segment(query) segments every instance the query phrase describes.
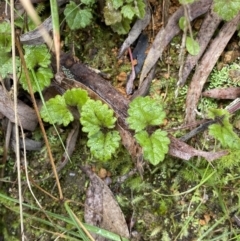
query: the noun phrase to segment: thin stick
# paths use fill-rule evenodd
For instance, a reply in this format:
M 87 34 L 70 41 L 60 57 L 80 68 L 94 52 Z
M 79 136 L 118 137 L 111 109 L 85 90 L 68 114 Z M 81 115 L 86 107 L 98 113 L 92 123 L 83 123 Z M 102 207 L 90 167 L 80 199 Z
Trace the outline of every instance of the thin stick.
M 26 65 L 25 59 L 24 58 L 23 53 L 21 48 L 19 39 L 17 39 L 16 43 L 19 53 L 22 63 L 23 67 L 26 77 L 28 85 L 29 91 L 33 104 L 35 110 L 43 136 L 47 149 L 47 150 L 52 167 L 59 193 L 59 197 L 61 201 L 63 198 L 62 190 L 61 187 L 56 169 L 50 146 L 48 140 L 44 127 L 42 120 L 40 116 L 36 102 L 32 89 L 30 81 L 30 79 Z
M 10 0 L 11 9 L 10 7 L 11 19 L 11 34 L 12 54 L 12 58 L 13 76 L 14 96 L 14 104 L 15 124 L 16 122 L 15 129 L 15 134 L 16 132 L 15 139 L 16 143 L 15 150 L 17 166 L 18 180 L 18 188 L 19 202 L 20 218 L 21 238 L 22 241 L 24 241 L 24 228 L 23 219 L 22 194 L 21 172 L 20 154 L 19 139 L 18 121 L 17 100 L 18 102 L 17 95 L 17 80 L 16 67 L 15 60 L 16 62 L 15 43 L 15 36 L 14 15 L 14 0 Z

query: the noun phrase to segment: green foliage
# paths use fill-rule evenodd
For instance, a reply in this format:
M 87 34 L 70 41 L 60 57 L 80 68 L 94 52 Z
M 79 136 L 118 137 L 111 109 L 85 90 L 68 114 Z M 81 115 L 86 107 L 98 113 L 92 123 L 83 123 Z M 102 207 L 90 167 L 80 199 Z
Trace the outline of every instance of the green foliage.
M 238 13 L 240 10 L 240 1 L 236 0 L 227 1 L 225 0 L 214 0 L 214 11 L 222 18 L 227 21 L 229 21 L 235 17 Z
M 126 1 L 118 0 L 107 0 L 103 12 L 106 25 L 110 25 L 114 31 L 118 33 L 119 34 L 127 34 L 130 28 L 130 25 L 134 19 L 135 18 L 143 18 L 145 14 L 145 4 L 143 0 L 130 0 Z
M 128 112 L 129 116 L 127 119 L 127 121 L 129 125 L 129 127 L 137 132 L 141 131 L 147 127 L 147 126 L 151 126 L 160 125 L 163 121 L 166 115 L 163 109 L 162 105 L 159 104 L 148 96 L 146 97 L 138 97 L 136 98 L 130 103 Z
M 196 41 L 192 38 L 191 37 L 187 37 L 186 40 L 186 48 L 188 52 L 192 55 L 197 55 L 200 51 L 200 47 L 197 41 Z
M 77 107 L 80 112 L 81 116 L 80 121 L 83 127 L 82 130 L 88 133 L 88 140 L 87 145 L 90 149 L 91 153 L 97 158 L 102 161 L 109 160 L 116 151 L 119 146 L 120 142 L 120 136 L 118 132 L 112 129 L 115 127 L 116 119 L 113 115 L 114 114 L 113 110 L 108 108 L 107 104 L 102 104 L 100 100 L 96 101 L 89 99 L 88 95 L 86 91 L 81 89 L 73 88 L 73 89 L 66 91 L 64 95 L 62 96 L 57 95 L 55 98 L 48 100 L 42 108 L 40 112 L 41 116 L 43 120 L 52 124 L 55 124 L 67 126 L 74 119 L 73 115 L 67 106 L 73 106 Z
M 32 88 L 34 93 L 38 91 L 42 91 L 45 87 L 49 86 L 50 84 L 51 79 L 53 76 L 52 70 L 49 67 L 49 66 L 51 62 L 51 56 L 46 46 L 47 45 L 37 45 L 35 46 L 28 45 L 24 46 L 25 53 L 24 57 L 25 57 L 26 64 L 29 71 L 29 75 Z M 20 78 L 20 82 L 22 85 L 23 89 L 28 90 L 28 86 L 27 81 L 25 74 L 23 72 Z
M 57 124 L 67 126 L 74 118 L 72 114 L 68 109 L 64 98 L 63 96 L 58 95 L 46 102 L 43 106 L 40 112 L 41 116 L 45 122 L 48 122 L 52 124 Z
M 43 45 L 26 45 L 24 46 L 25 54 L 24 56 L 26 63 L 28 69 L 33 69 L 37 67 L 42 67 L 47 68 L 51 62 L 51 56 L 49 51 L 46 46 L 47 45 L 41 44 Z
M 102 104 L 101 101 L 88 100 L 86 103 L 82 108 L 81 116 L 80 121 L 83 126 L 83 131 L 88 133 L 88 137 L 90 137 L 94 135 L 100 131 L 100 130 L 105 128 L 109 129 L 113 129 L 115 125 L 116 119 L 113 115 L 113 110 L 108 108 L 107 104 Z
M 119 147 L 120 139 L 119 133 L 116 131 L 109 131 L 115 127 L 116 118 L 112 115 L 114 114 L 113 110 L 108 108 L 107 104 L 102 104 L 100 101 L 88 100 L 82 108 L 80 121 L 83 127 L 82 130 L 88 133 L 88 140 L 87 144 L 90 149 L 92 154 L 97 158 L 103 161 L 109 160 L 111 158 L 112 154 L 116 152 L 117 148 Z
M 0 79 L 3 79 L 7 77 L 7 75 L 12 73 L 12 65 L 11 48 L 12 47 L 11 42 L 11 27 L 9 22 L 2 22 L 0 25 Z M 17 56 L 16 58 L 16 66 L 18 67 L 20 64 L 19 58 Z
M 0 24 L 0 53 L 5 52 L 10 52 L 11 50 L 11 27 L 9 22 L 4 22 Z
M 184 30 L 187 25 L 187 20 L 185 16 L 182 16 L 179 20 L 179 26 L 182 31 L 184 31 Z
M 237 134 L 233 131 L 233 126 L 230 124 L 229 119 L 229 114 L 227 110 L 219 109 L 209 109 L 208 116 L 213 119 L 217 119 L 218 123 L 210 125 L 209 128 L 209 134 L 213 136 L 215 138 L 220 141 L 221 145 L 225 148 L 235 149 L 239 148 L 240 144 L 240 139 Z
M 80 111 L 82 107 L 89 99 L 87 91 L 79 88 L 74 88 L 70 90 L 68 90 L 64 93 L 64 97 L 67 105 L 72 106 L 77 106 Z
M 100 160 L 105 161 L 109 160 L 116 151 L 119 146 L 121 138 L 120 137 L 119 133 L 116 131 L 110 131 L 106 133 L 102 132 L 103 131 L 98 131 L 98 132 L 90 137 L 87 143 L 87 145 L 90 149 L 91 153 L 97 158 Z
M 92 0 L 94 1 L 83 0 L 85 1 L 81 1 L 81 5 L 83 4 L 85 5 L 84 8 L 79 8 L 79 7 L 75 2 L 71 1 L 70 2 L 70 3 L 66 5 L 66 7 L 64 11 L 64 14 L 66 18 L 67 23 L 71 30 L 80 29 L 80 28 L 84 28 L 87 26 L 89 26 L 93 18 L 92 13 L 90 6 L 96 1 Z
M 127 119 L 127 124 L 128 122 L 130 128 L 136 131 L 135 137 L 138 143 L 142 146 L 144 158 L 150 162 L 151 164 L 156 165 L 164 159 L 165 155 L 168 151 L 168 147 L 170 143 L 169 139 L 166 132 L 161 130 L 157 130 L 150 135 L 148 133 L 145 129 L 150 126 L 160 125 L 163 121 L 165 117 L 165 113 L 161 104 L 152 99 L 148 96 L 146 97 L 137 97 L 130 103 L 128 112 L 129 116 Z
M 143 150 L 144 158 L 154 165 L 156 165 L 160 162 L 164 160 L 165 155 L 168 151 L 168 145 L 170 144 L 170 140 L 167 136 L 167 132 L 160 130 L 156 130 L 153 134 L 149 136 L 149 135 L 146 131 L 142 131 L 134 135 L 137 141 L 143 148 Z

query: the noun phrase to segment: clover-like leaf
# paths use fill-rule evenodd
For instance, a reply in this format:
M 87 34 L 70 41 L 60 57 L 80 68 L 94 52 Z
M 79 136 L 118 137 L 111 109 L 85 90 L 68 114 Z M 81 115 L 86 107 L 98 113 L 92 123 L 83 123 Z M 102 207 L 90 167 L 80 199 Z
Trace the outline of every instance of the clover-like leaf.
M 104 128 L 113 129 L 115 125 L 116 119 L 113 115 L 114 113 L 112 109 L 109 109 L 107 105 L 98 100 L 96 101 L 90 99 L 84 104 L 82 108 L 80 121 L 83 126 L 82 130 L 88 133 L 88 137 L 89 137 L 97 133 L 100 129 Z
M 64 93 L 63 98 L 64 96 L 67 105 L 73 106 L 77 106 L 80 111 L 82 107 L 87 101 L 89 99 L 87 91 L 79 88 L 74 88 L 69 90 L 68 90 Z
M 163 111 L 163 107 L 154 100 L 148 96 L 146 97 L 138 97 L 133 100 L 130 104 L 130 108 L 128 109 L 128 113 L 129 117 L 127 119 L 127 124 L 128 122 L 130 128 L 138 132 L 142 130 L 148 126 L 152 126 L 161 124 L 163 121 L 165 117 L 165 112 Z
M 187 37 L 186 40 L 186 48 L 188 52 L 192 55 L 197 55 L 200 51 L 200 47 L 199 43 L 192 38 L 191 37 Z
M 81 4 L 82 3 L 86 5 L 92 5 L 97 1 L 93 0 L 81 0 Z
M 145 15 L 145 2 L 141 0 L 136 0 L 135 2 L 134 0 L 135 6 L 135 13 L 138 18 L 143 18 Z
M 90 25 L 92 19 L 92 15 L 91 10 L 87 8 L 81 9 L 77 6 L 75 2 L 71 1 L 70 2 L 70 3 L 66 5 L 64 12 L 64 14 L 66 18 L 67 23 L 71 30 L 80 29 L 80 28 L 84 28 L 89 25 Z
M 106 6 L 110 1 L 114 9 L 116 9 L 116 10 L 123 5 L 123 0 L 107 0 L 106 2 Z
M 87 145 L 90 149 L 91 153 L 98 159 L 102 161 L 106 161 L 110 159 L 113 153 L 115 153 L 118 147 L 119 147 L 120 139 L 121 139 L 119 133 L 116 131 L 110 131 L 106 133 L 103 133 L 101 130 L 90 137 L 87 143 Z
M 72 114 L 68 109 L 64 98 L 62 96 L 58 95 L 46 102 L 41 109 L 40 114 L 42 115 L 41 116 L 45 122 L 49 122 L 51 124 L 57 124 L 67 126 L 70 122 L 74 120 L 74 118 Z
M 42 91 L 44 88 L 49 86 L 51 82 L 51 78 L 53 77 L 53 74 L 50 68 L 45 68 L 41 67 L 37 69 L 35 73 L 37 83 L 35 82 L 33 72 L 35 70 L 32 70 L 29 74 L 31 85 L 34 93 L 38 91 Z M 23 88 L 24 89 L 28 91 L 28 86 L 25 74 L 23 72 L 20 78 L 20 82 Z M 38 85 L 39 87 L 41 89 L 38 89 Z
M 168 153 L 168 147 L 170 143 L 170 141 L 167 135 L 167 132 L 160 130 L 156 130 L 150 137 L 146 131 L 142 131 L 134 135 L 138 143 L 142 146 L 144 158 L 150 162 L 151 164 L 156 165 L 162 161 L 163 161 L 166 153 Z
M 46 45 L 42 44 L 43 45 L 25 45 L 24 47 L 25 53 L 25 55 L 24 55 L 28 70 L 29 69 L 33 69 L 40 66 L 43 67 L 47 68 L 50 65 L 51 61 L 51 56 L 48 49 L 47 49 Z

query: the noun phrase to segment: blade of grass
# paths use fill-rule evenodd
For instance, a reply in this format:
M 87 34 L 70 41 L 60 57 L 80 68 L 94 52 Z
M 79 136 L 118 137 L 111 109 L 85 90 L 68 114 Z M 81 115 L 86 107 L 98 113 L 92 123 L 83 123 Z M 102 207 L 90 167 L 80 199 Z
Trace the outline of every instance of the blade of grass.
M 24 215 L 25 216 L 33 219 L 50 226 L 50 227 L 59 228 L 59 230 L 63 231 L 67 231 L 69 233 L 76 235 L 76 237 L 80 237 L 78 233 L 74 232 L 64 229 L 64 227 L 57 225 L 58 221 L 65 222 L 68 224 L 74 225 L 74 223 L 71 219 L 59 214 L 53 213 L 45 210 L 44 213 L 45 213 L 50 217 L 55 218 L 58 220 L 54 224 L 48 221 L 41 218 L 35 217 L 35 216 L 31 214 L 27 214 L 27 210 L 25 210 Z M 103 236 L 114 241 L 129 241 L 129 239 L 123 238 L 116 234 L 100 228 L 87 224 L 83 223 L 84 227 L 90 232 L 92 232 Z M 18 204 L 19 202 L 18 200 L 10 197 L 2 193 L 0 193 L 0 202 L 15 212 L 18 212 L 18 210 L 14 210 L 14 205 L 12 204 Z M 39 208 L 26 203 L 22 203 L 23 207 L 29 208 L 32 211 L 43 211 Z
M 58 8 L 57 1 L 55 0 L 50 0 L 51 12 L 53 28 L 53 33 L 54 45 L 56 57 L 57 71 L 58 72 L 59 72 L 60 66 L 60 42 L 59 19 Z
M 67 200 L 64 204 L 65 208 L 67 211 L 71 219 L 74 223 L 74 224 L 77 228 L 79 232 L 81 238 L 85 241 L 90 241 L 88 240 L 94 241 L 94 240 L 89 232 L 88 232 L 80 221 L 73 212 L 69 206 Z

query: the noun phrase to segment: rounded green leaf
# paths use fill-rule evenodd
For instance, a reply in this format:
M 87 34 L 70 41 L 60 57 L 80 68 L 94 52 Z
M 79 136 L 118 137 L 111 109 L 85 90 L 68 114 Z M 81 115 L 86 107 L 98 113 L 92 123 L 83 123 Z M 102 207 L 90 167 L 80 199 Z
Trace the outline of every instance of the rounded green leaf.
M 192 55 L 197 55 L 200 51 L 200 47 L 197 41 L 196 41 L 190 37 L 187 37 L 186 40 L 186 48 L 188 52 Z
M 185 16 L 182 16 L 179 20 L 179 26 L 182 31 L 184 31 L 184 30 L 187 25 L 187 20 Z
M 137 132 L 142 130 L 146 128 L 147 126 L 151 126 L 160 125 L 163 121 L 165 117 L 165 113 L 163 110 L 162 105 L 159 104 L 148 96 L 146 97 L 138 97 L 133 100 L 130 104 L 129 106 L 128 113 L 129 117 L 127 118 L 127 122 L 129 125 L 129 127 Z
M 40 112 L 41 116 L 45 122 L 49 122 L 51 124 L 57 124 L 67 126 L 70 122 L 74 120 L 74 118 L 71 112 L 69 111 L 65 102 L 65 100 L 62 96 L 58 95 L 53 98 L 52 98 L 43 105 Z

